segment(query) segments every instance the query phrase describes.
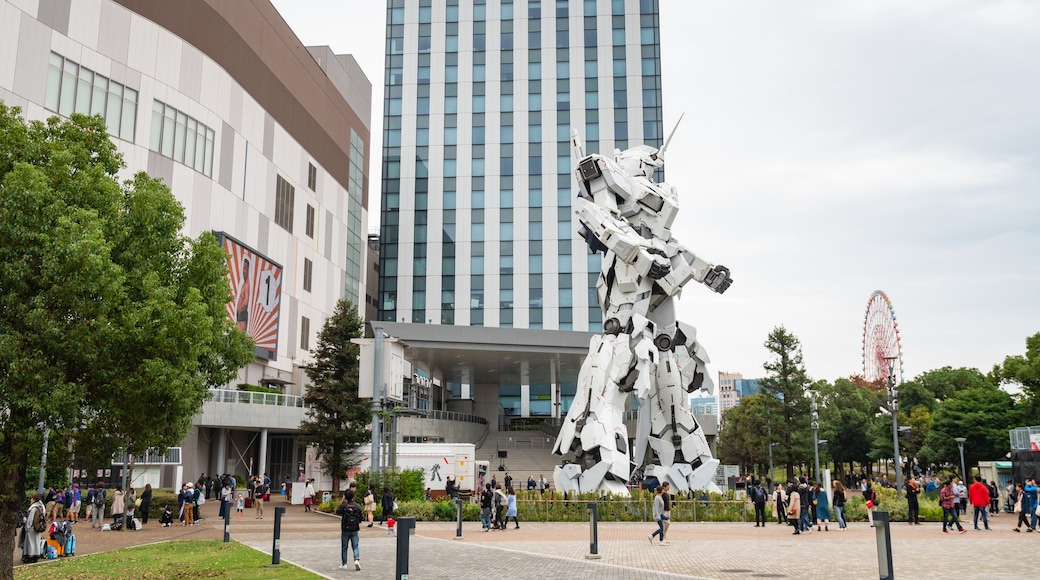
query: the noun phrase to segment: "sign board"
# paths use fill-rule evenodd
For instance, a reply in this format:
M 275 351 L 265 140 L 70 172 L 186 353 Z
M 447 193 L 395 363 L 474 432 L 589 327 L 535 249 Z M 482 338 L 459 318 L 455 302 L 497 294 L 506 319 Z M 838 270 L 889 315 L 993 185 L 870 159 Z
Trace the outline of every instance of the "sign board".
M 1034 452 L 1040 452 L 1040 433 L 1030 433 L 1029 436 L 1030 446 L 1030 450 Z
M 276 361 L 279 325 L 282 267 L 265 256 L 223 232 L 214 232 L 219 242 L 228 255 L 228 275 L 232 298 L 226 307 L 229 316 L 234 324 L 254 339 L 256 356 Z
M 460 490 L 474 490 L 476 481 L 475 448 L 474 444 L 444 444 L 402 443 L 397 445 L 396 461 L 398 469 L 421 469 L 424 473 L 424 487 L 436 490 L 444 490 L 448 476 L 451 476 Z M 359 448 L 357 453 L 362 457 L 357 470 L 365 471 L 371 468 L 370 446 L 366 445 Z

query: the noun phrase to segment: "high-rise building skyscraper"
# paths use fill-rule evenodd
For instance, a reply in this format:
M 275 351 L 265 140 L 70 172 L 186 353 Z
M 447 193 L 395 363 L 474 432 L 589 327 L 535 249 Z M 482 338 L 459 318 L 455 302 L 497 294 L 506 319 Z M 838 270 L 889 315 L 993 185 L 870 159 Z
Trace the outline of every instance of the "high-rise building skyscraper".
M 601 331 L 602 317 L 595 293 L 602 255 L 592 253 L 577 235 L 573 213 L 577 189 L 572 170 L 570 132 L 576 129 L 590 153 L 646 143 L 660 147 L 663 141 L 658 0 L 388 0 L 385 66 L 378 320 L 372 323 L 407 341 L 415 373 L 435 379 L 429 408 L 467 411 L 490 418 L 499 414 L 501 428 L 514 417 L 563 416 L 567 411 L 590 333 Z

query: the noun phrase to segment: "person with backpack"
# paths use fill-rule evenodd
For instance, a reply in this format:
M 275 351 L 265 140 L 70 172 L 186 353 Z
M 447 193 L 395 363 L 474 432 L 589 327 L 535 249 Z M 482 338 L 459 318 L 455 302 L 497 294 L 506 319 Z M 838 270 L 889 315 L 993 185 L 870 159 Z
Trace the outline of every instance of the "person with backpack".
M 508 499 L 504 492 L 503 492 L 501 484 L 497 484 L 495 488 L 494 504 L 495 508 L 495 528 L 499 530 L 506 530 L 504 513 L 508 505 Z
M 92 528 L 96 527 L 100 529 L 103 524 L 105 508 L 106 494 L 103 482 L 98 482 L 94 490 L 91 526 Z
M 337 509 L 337 514 L 341 516 L 341 569 L 348 569 L 348 546 L 352 548 L 354 570 L 361 570 L 360 559 L 359 533 L 362 517 L 362 508 L 353 501 L 355 495 L 353 489 L 348 489 L 344 494 L 344 500 Z
M 767 495 L 765 489 L 760 485 L 760 481 L 756 479 L 753 482 L 749 494 L 754 507 L 755 517 L 756 522 L 755 527 L 766 527 L 766 515 L 765 508 L 767 500 Z
M 492 525 L 492 507 L 494 498 L 494 494 L 490 483 L 486 483 L 485 488 L 480 497 L 480 508 L 481 506 L 480 519 L 483 532 L 490 532 Z
M 22 550 L 22 563 L 36 563 L 42 555 L 43 534 L 47 529 L 46 510 L 41 493 L 36 493 L 32 496 L 32 500 L 20 538 L 20 546 Z

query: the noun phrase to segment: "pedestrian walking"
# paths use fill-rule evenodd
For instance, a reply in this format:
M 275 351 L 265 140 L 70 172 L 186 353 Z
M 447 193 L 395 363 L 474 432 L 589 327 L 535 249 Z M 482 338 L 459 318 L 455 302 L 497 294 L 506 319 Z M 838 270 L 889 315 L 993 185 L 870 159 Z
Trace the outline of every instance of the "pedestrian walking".
M 792 535 L 797 535 L 801 534 L 801 521 L 800 517 L 801 507 L 801 495 L 797 489 L 793 488 L 793 482 L 791 482 L 792 490 L 788 495 L 788 514 L 795 529 Z
M 313 484 L 314 479 L 308 479 L 305 486 L 303 494 L 303 500 L 306 512 L 312 511 L 312 505 L 314 500 L 315 492 Z
M 878 500 L 877 495 L 870 482 L 869 481 L 865 484 L 865 488 L 862 493 L 867 511 L 868 519 L 871 526 L 873 526 L 873 509 L 877 506 Z
M 665 485 L 662 485 L 657 488 L 655 497 L 653 503 L 653 517 L 659 528 L 649 535 L 649 541 L 653 546 L 655 536 L 659 536 L 658 545 L 667 545 L 668 543 L 665 538 L 665 522 L 669 517 L 665 512 L 665 502 L 663 496 L 665 489 Z
M 480 499 L 480 509 L 481 507 L 480 518 L 483 532 L 490 532 L 492 525 L 492 513 L 494 498 L 494 494 L 490 483 L 486 483 L 485 488 L 481 494 Z
M 1038 490 L 1036 483 L 1031 479 L 1027 479 L 1024 484 L 1016 484 L 1017 500 L 1015 509 L 1019 514 L 1018 522 L 1013 531 L 1020 532 L 1024 524 L 1027 532 L 1034 532 L 1036 528 L 1036 521 L 1037 517 L 1035 511 L 1037 506 Z
M 943 510 L 943 533 L 950 533 L 948 528 L 952 528 L 955 524 L 960 534 L 967 532 L 960 524 L 957 511 L 957 506 L 959 503 L 959 499 L 954 487 L 953 479 L 948 479 L 940 492 L 940 504 Z
M 969 500 L 974 509 L 974 530 L 980 531 L 979 525 L 979 517 L 981 513 L 985 531 L 991 531 L 988 522 L 988 511 L 990 504 L 989 488 L 983 483 L 980 475 L 975 475 L 975 481 L 968 490 Z
M 509 518 L 513 519 L 515 525 L 514 529 L 519 529 L 519 523 L 517 515 L 517 503 L 516 492 L 512 487 L 508 487 L 506 491 L 507 493 L 507 505 L 504 524 L 508 523 Z
M 344 494 L 344 500 L 337 509 L 337 514 L 341 516 L 341 569 L 349 569 L 349 553 L 347 548 L 352 548 L 354 570 L 361 570 L 360 557 L 359 534 L 360 524 L 362 520 L 362 513 L 361 506 L 354 502 L 355 492 L 349 488 Z

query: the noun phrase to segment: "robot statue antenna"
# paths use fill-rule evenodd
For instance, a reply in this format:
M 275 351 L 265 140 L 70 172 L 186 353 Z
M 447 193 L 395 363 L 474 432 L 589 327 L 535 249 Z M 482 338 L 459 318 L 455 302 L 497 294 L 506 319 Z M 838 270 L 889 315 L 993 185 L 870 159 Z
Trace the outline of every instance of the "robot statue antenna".
M 581 198 L 576 209 L 581 235 L 593 250 L 605 253 L 596 292 L 603 312 L 603 333 L 592 337 L 588 355 L 579 371 L 577 391 L 553 448 L 559 456 L 573 451 L 577 461 L 556 467 L 554 474 L 558 489 L 575 492 L 611 492 L 627 496 L 633 466 L 679 490 L 700 489 L 719 491 L 713 482 L 718 460 L 713 458 L 702 430 L 689 407 L 689 394 L 703 388 L 713 393 L 713 384 L 707 373 L 708 355 L 697 339 L 696 328 L 675 319 L 675 304 L 683 286 L 692 279 L 721 294 L 732 282 L 728 268 L 705 261 L 673 238 L 670 230 L 678 210 L 678 194 L 672 185 L 652 181 L 653 172 L 664 164 L 664 151 L 643 144 L 623 151 L 615 150 L 613 158 L 597 154 L 585 155 L 576 132 L 572 132 L 572 146 L 577 159 L 576 174 Z M 635 437 L 631 446 L 622 414 L 631 392 L 638 402 Z

